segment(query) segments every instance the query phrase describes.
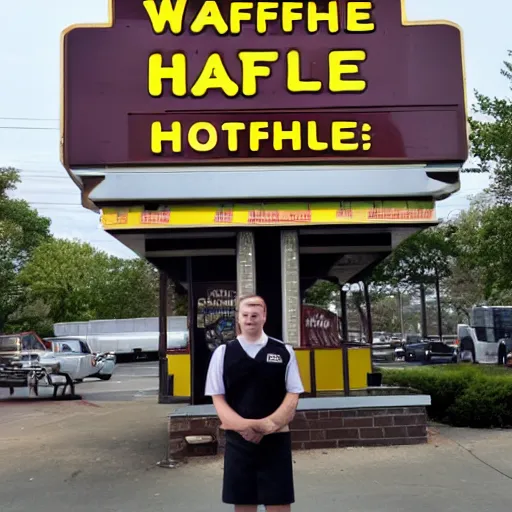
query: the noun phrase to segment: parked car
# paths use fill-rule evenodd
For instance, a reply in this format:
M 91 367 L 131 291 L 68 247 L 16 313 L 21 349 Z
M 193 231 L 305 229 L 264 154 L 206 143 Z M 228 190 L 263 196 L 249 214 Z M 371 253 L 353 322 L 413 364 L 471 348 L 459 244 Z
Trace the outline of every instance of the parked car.
M 61 362 L 61 369 L 72 374 L 75 381 L 81 381 L 85 378 L 98 378 L 102 380 L 110 380 L 114 372 L 116 365 L 116 356 L 111 353 L 101 353 L 97 354 L 93 353 L 87 341 L 71 337 L 45 338 L 44 340 L 50 344 L 51 350 Z
M 379 332 L 374 335 L 373 342 L 372 359 L 375 361 L 392 362 L 398 359 L 402 359 L 405 355 L 403 349 L 401 339 L 394 339 L 385 333 Z
M 435 362 L 449 362 L 456 363 L 458 360 L 458 353 L 457 348 L 442 342 L 442 341 L 426 338 L 414 343 L 405 344 L 405 362 L 422 362 L 426 363 Z
M 458 338 L 456 334 L 454 335 L 443 335 L 442 340 L 444 343 L 450 346 L 454 347 L 458 347 Z
M 0 387 L 9 388 L 11 396 L 16 388 L 27 387 L 37 395 L 39 386 L 46 386 L 53 387 L 55 397 L 59 387 L 63 386 L 63 395 L 69 385 L 74 396 L 73 376 L 61 370 L 61 360 L 55 358 L 41 338 L 34 332 L 24 332 L 0 336 Z

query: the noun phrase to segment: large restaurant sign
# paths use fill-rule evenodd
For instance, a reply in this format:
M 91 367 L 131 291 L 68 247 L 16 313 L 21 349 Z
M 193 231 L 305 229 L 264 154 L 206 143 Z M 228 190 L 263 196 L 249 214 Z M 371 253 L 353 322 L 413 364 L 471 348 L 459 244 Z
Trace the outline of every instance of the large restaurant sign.
M 467 157 L 466 111 L 460 29 L 448 22 L 406 23 L 401 0 L 361 1 L 344 0 L 300 2 L 296 1 L 162 0 L 112 0 L 109 26 L 75 26 L 67 30 L 63 37 L 64 61 L 63 159 L 66 167 L 239 162 L 394 162 L 464 162 Z

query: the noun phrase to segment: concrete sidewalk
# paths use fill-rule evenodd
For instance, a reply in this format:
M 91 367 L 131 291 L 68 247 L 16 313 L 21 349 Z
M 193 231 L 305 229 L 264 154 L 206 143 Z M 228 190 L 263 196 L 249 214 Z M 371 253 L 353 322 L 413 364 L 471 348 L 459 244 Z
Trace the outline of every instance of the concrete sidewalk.
M 195 460 L 175 470 L 159 468 L 155 463 L 165 456 L 167 439 L 166 406 L 156 405 L 150 399 L 136 403 L 102 403 L 100 408 L 82 402 L 72 402 L 28 408 L 23 415 L 19 406 L 1 406 L 0 411 L 0 506 L 1 512 L 25 512 L 32 509 L 41 512 L 89 512 L 93 510 L 109 512 L 218 512 L 232 509 L 219 503 L 223 461 L 216 458 Z M 479 512 L 488 509 L 494 512 L 510 512 L 512 500 L 512 431 L 478 431 L 435 427 L 429 445 L 391 448 L 358 448 L 294 453 L 297 503 L 292 509 L 296 512 L 350 512 L 448 511 Z

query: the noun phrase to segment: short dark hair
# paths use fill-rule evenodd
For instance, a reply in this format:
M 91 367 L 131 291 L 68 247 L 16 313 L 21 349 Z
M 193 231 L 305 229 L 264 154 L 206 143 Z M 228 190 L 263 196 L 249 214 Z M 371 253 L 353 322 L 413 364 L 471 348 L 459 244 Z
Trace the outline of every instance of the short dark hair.
M 243 295 L 237 298 L 237 311 L 239 311 L 241 306 L 242 302 L 245 302 L 251 299 L 256 299 L 261 302 L 252 301 L 254 302 L 248 304 L 248 305 L 255 306 L 262 306 L 265 313 L 267 310 L 267 306 L 265 300 L 260 296 L 256 294 L 246 294 L 248 295 Z

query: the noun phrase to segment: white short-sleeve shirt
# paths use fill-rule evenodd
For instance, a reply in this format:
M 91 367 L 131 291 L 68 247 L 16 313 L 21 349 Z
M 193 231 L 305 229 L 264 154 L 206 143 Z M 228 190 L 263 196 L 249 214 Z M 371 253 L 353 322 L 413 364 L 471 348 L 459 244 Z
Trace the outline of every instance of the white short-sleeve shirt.
M 224 395 L 225 391 L 223 377 L 224 359 L 226 348 L 225 344 L 218 347 L 212 355 L 207 375 L 205 390 L 205 396 Z M 286 392 L 299 394 L 304 392 L 304 388 L 301 379 L 295 352 L 291 346 L 285 345 L 290 354 L 290 359 L 287 366 L 286 373 Z M 268 337 L 264 332 L 262 336 L 257 342 L 248 342 L 242 336 L 238 336 L 238 340 L 240 344 L 249 357 L 255 358 L 259 351 L 267 345 Z

